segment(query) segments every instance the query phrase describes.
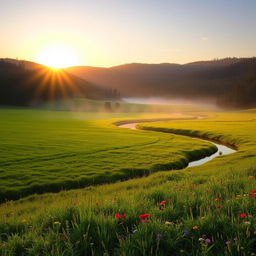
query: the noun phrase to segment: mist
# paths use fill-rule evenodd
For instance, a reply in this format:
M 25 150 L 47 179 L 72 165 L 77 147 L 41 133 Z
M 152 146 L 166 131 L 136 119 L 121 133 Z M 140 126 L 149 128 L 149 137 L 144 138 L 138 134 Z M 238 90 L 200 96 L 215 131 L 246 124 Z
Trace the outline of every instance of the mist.
M 173 99 L 161 97 L 126 97 L 128 98 L 123 98 L 123 101 L 127 103 L 141 104 L 158 105 L 197 105 L 212 107 L 216 107 L 215 100 L 213 99 L 209 99 L 205 98 L 190 100 L 189 99 L 177 98 Z

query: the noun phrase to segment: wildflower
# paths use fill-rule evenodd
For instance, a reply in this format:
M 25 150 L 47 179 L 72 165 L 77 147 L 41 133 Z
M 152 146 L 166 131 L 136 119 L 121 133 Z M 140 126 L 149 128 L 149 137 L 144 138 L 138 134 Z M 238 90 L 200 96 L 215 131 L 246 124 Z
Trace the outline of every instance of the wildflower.
M 241 217 L 239 218 L 246 218 L 247 216 L 247 214 L 243 213 L 242 212 L 239 216 Z
M 118 237 L 120 239 L 124 239 L 125 237 L 125 235 L 121 234 L 119 234 Z
M 139 219 L 144 220 L 146 220 L 149 216 L 150 218 L 150 214 L 144 213 L 146 214 L 143 214 L 139 215 Z
M 222 199 L 220 198 L 216 198 L 215 201 L 220 201 Z
M 126 218 L 126 214 L 122 214 L 116 213 L 115 216 L 117 219 L 123 219 L 121 218 L 125 219 Z
M 246 225 L 250 225 L 252 223 L 248 221 L 245 221 L 244 224 Z
M 58 221 L 56 221 L 52 223 L 54 224 L 52 225 L 58 225 L 62 224 Z
M 165 225 L 172 225 L 174 223 L 167 221 L 166 220 Z
M 121 215 L 117 213 L 115 215 L 116 218 L 121 219 Z
M 196 226 L 193 226 L 192 229 L 194 230 L 196 230 L 200 227 Z
M 236 241 L 238 240 L 236 236 L 233 240 Z
M 211 239 L 207 238 L 206 237 L 205 241 L 208 245 L 209 244 L 212 242 Z
M 256 194 L 256 190 L 252 190 L 251 189 L 250 194 Z
M 99 206 L 99 202 L 96 202 L 95 205 L 98 206 Z
M 205 240 L 203 238 L 199 238 L 200 243 L 201 242 Z
M 231 243 L 231 241 L 226 241 L 225 243 L 226 245 L 230 245 Z
M 166 201 L 164 200 L 160 202 L 159 205 L 162 206 L 166 204 Z
M 189 188 L 194 189 L 195 187 L 195 185 L 191 184 L 189 187 Z
M 255 194 L 250 194 L 250 197 L 253 198 L 255 197 Z
M 218 209 L 220 209 L 222 207 L 219 205 L 215 207 Z
M 184 235 L 188 235 L 189 233 L 189 231 L 188 230 L 184 230 Z
M 136 229 L 132 231 L 133 233 L 134 234 L 138 231 Z
M 157 240 L 158 239 L 160 239 L 164 236 L 163 235 L 159 233 L 159 234 L 156 235 Z
M 25 219 L 23 219 L 19 222 L 23 223 L 27 223 L 27 220 Z
M 64 235 L 60 237 L 62 238 L 60 239 L 64 240 L 68 240 L 68 236 Z

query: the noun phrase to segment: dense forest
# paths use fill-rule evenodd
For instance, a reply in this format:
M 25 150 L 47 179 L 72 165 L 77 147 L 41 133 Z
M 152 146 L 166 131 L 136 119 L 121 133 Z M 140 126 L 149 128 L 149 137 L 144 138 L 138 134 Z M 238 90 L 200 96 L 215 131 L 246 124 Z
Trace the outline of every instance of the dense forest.
M 120 95 L 118 91 L 110 88 L 103 88 L 73 75 L 63 70 L 59 70 L 57 71 L 35 63 L 30 62 L 5 59 L 0 59 L 0 105 L 12 105 L 23 106 L 36 105 L 48 101 L 55 101 L 59 99 L 79 97 L 101 100 L 116 100 L 120 99 Z
M 216 102 L 220 107 L 233 107 L 237 108 L 250 107 L 256 107 L 255 81 L 256 77 L 256 58 L 227 58 L 218 60 L 196 62 L 183 65 L 173 64 L 130 64 L 108 68 L 80 67 L 73 67 L 68 69 L 71 73 L 84 78 L 91 82 L 97 83 L 107 88 L 112 87 L 116 88 L 124 95 L 128 97 L 163 97 L 173 99 L 180 98 L 184 99 Z

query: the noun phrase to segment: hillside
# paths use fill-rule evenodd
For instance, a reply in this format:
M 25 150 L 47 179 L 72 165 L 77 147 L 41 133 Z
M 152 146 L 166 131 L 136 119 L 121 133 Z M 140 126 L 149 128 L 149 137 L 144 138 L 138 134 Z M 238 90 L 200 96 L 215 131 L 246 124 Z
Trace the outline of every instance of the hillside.
M 113 99 L 117 99 L 118 95 L 117 92 L 110 89 L 105 89 L 69 73 L 63 70 L 54 70 L 32 62 L 12 60 L 10 59 L 0 59 L 0 105 L 11 105 L 24 106 L 38 104 L 48 101 L 54 101 L 60 99 L 72 98 L 77 97 L 102 100 Z
M 200 99 L 203 101 L 213 100 L 218 102 L 222 106 L 222 99 L 228 97 L 227 95 L 232 95 L 235 88 L 241 86 L 240 95 L 244 97 L 244 92 L 247 91 L 250 96 L 245 99 L 250 107 L 255 106 L 256 102 L 255 96 L 251 97 L 254 92 L 254 87 L 249 85 L 247 81 L 254 81 L 256 77 L 255 71 L 256 69 L 256 58 L 245 58 L 241 59 L 235 58 L 229 58 L 225 59 L 190 63 L 184 65 L 163 63 L 164 64 L 140 64 L 136 63 L 106 68 L 84 67 L 72 67 L 66 70 L 91 82 L 96 83 L 108 88 L 109 87 L 118 89 L 122 95 L 130 97 L 150 97 L 155 96 L 171 98 Z M 245 101 L 236 97 L 235 105 L 238 107 L 244 105 L 239 101 Z M 235 104 L 230 104 L 231 107 Z

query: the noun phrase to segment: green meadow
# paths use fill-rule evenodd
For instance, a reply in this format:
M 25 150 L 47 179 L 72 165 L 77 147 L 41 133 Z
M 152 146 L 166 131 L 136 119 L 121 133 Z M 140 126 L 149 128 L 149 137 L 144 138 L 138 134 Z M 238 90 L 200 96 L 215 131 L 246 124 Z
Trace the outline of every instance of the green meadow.
M 54 192 L 67 189 L 76 188 L 128 179 L 147 175 L 156 171 L 175 169 L 179 169 L 186 166 L 190 160 L 199 158 L 203 155 L 210 154 L 216 150 L 213 145 L 197 140 L 191 147 L 190 138 L 144 131 L 140 132 L 116 127 L 113 123 L 121 118 L 128 119 L 132 114 L 109 114 L 61 112 L 30 110 L 1 110 L 0 117 L 3 121 L 0 128 L 1 139 L 0 144 L 0 202 L 10 199 L 15 199 L 35 193 Z M 170 115 L 161 115 L 166 118 L 181 118 L 181 116 Z M 137 117 L 143 118 L 143 114 L 137 114 Z
M 186 120 L 176 120 L 185 117 L 174 114 L 105 113 L 64 112 L 60 111 L 3 109 L 0 113 L 1 118 L 0 165 L 0 194 L 2 203 L 0 207 L 0 255 L 169 255 L 256 255 L 256 166 L 256 110 L 225 112 L 203 112 L 196 111 L 183 112 L 187 118 L 204 115 L 204 119 Z M 179 170 L 174 169 L 186 167 L 189 161 L 205 156 L 216 150 L 212 144 L 182 135 L 218 140 L 223 143 L 233 145 L 238 149 L 237 153 L 218 157 L 203 165 Z M 113 123 L 131 119 L 150 119 L 170 118 L 175 120 L 139 124 L 140 131 L 117 128 Z M 19 200 L 3 202 L 9 199 L 20 199 Z M 39 195 L 34 192 L 44 193 Z

